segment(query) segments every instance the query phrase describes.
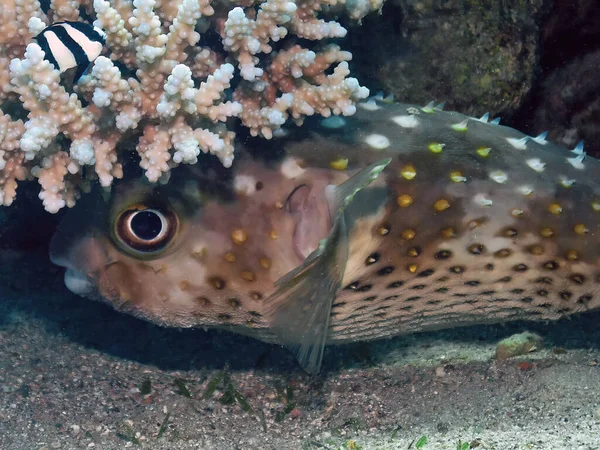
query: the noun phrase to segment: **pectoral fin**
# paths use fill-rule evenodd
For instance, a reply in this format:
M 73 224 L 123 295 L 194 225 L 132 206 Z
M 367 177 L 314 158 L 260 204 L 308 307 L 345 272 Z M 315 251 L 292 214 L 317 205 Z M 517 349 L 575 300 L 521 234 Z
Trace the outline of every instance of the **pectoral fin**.
M 274 284 L 278 290 L 266 300 L 266 310 L 270 317 L 271 327 L 283 345 L 293 352 L 300 365 L 309 373 L 316 374 L 320 369 L 329 327 L 331 308 L 338 290 L 342 282 L 348 257 L 349 246 L 346 219 L 344 213 L 345 209 L 354 198 L 355 194 L 369 185 L 392 160 L 387 159 L 371 165 L 357 173 L 341 185 L 332 187 L 328 193 L 328 199 L 334 223 L 328 236 L 319 242 L 318 248 L 308 256 L 302 265 L 285 275 Z

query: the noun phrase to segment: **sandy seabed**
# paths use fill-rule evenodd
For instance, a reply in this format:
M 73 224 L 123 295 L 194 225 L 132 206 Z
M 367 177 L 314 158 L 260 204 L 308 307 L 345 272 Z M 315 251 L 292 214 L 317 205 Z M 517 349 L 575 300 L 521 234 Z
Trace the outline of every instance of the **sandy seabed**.
M 422 450 L 457 450 L 459 441 L 469 443 L 470 448 L 504 450 L 519 449 L 600 450 L 600 313 L 592 313 L 550 324 L 519 323 L 426 333 L 373 343 L 327 348 L 324 371 L 317 377 L 306 376 L 284 350 L 225 332 L 164 329 L 115 312 L 106 306 L 73 296 L 63 287 L 61 269 L 51 266 L 46 255 L 3 252 L 0 260 L 0 450 L 50 449 L 415 449 L 426 440 Z M 503 361 L 493 359 L 497 341 L 525 329 L 537 332 L 545 339 L 545 347 L 525 356 Z

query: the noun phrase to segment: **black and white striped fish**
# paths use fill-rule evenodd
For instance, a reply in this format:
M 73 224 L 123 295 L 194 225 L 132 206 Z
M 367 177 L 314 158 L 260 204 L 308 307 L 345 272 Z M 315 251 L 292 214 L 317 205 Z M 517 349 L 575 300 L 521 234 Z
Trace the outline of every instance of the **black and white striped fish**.
M 83 22 L 65 21 L 55 23 L 46 28 L 36 36 L 36 40 L 44 52 L 47 60 L 62 73 L 72 68 L 78 67 L 73 81 L 77 82 L 91 64 L 101 53 L 106 40 L 106 33 L 99 28 Z

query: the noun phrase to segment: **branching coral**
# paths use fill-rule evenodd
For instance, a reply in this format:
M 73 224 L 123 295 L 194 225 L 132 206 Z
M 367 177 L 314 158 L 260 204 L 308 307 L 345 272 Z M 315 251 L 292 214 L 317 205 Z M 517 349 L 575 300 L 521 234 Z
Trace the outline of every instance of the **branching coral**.
M 95 179 L 106 188 L 123 175 L 120 158 L 125 148 L 135 148 L 147 178 L 153 182 L 167 180 L 170 169 L 182 163 L 194 164 L 201 152 L 215 154 L 226 167 L 231 166 L 234 156 L 235 128 L 241 124 L 253 134 L 268 138 L 289 119 L 300 125 L 304 117 L 310 115 L 353 114 L 355 101 L 366 97 L 369 91 L 349 76 L 348 63 L 352 55 L 325 41 L 346 35 L 346 30 L 337 21 L 328 21 L 322 16 L 345 11 L 351 19 L 360 20 L 368 13 L 381 8 L 383 0 L 182 0 L 66 0 L 50 2 L 50 8 L 45 14 L 37 0 L 8 0 L 0 12 L 0 205 L 10 205 L 15 198 L 17 182 L 29 178 L 37 178 L 41 186 L 40 197 L 48 211 L 55 212 L 65 206 L 72 206 L 81 192 Z M 88 73 L 73 87 L 44 57 L 44 53 L 33 39 L 45 26 L 61 20 L 91 21 L 107 33 L 105 54 L 96 59 Z M 302 47 L 298 39 L 316 41 L 314 50 Z

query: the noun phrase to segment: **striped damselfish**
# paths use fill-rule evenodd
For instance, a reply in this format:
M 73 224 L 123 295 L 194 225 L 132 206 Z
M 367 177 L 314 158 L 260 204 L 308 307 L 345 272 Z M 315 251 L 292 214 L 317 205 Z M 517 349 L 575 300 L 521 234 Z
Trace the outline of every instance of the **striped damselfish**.
M 68 21 L 54 23 L 43 30 L 35 38 L 45 54 L 45 58 L 57 69 L 62 73 L 72 68 L 77 68 L 73 82 L 77 82 L 91 64 L 101 53 L 106 40 L 106 34 L 99 28 L 83 22 Z

